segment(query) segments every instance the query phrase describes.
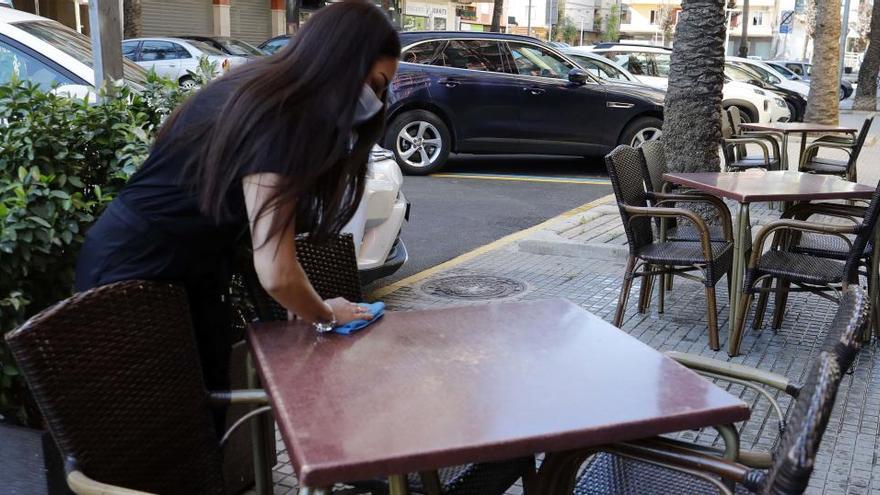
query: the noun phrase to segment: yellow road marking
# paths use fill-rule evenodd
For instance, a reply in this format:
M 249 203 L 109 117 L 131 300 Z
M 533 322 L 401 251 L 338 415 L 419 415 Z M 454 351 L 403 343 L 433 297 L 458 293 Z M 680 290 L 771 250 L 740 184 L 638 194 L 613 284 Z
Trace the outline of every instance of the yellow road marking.
M 614 195 L 610 194 L 570 210 L 532 227 L 519 231 L 460 255 L 450 260 L 437 265 L 383 287 L 377 289 L 370 294 L 371 299 L 380 299 L 404 287 L 413 285 L 437 273 L 451 268 L 473 259 L 481 255 L 505 246 L 524 238 L 535 232 L 543 229 L 552 223 L 558 220 L 571 217 L 590 210 L 614 199 Z
M 499 176 L 486 175 L 450 174 L 431 174 L 431 177 L 442 178 L 471 179 L 530 182 L 549 183 L 579 184 L 594 185 L 610 185 L 610 182 L 606 180 L 597 180 L 583 179 L 579 180 L 530 177 L 522 177 L 498 175 Z

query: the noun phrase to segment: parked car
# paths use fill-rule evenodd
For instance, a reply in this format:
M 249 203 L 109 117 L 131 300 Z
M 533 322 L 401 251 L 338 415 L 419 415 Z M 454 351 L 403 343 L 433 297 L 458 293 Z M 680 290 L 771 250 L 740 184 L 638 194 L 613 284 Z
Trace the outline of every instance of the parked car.
M 200 59 L 204 57 L 217 65 L 219 72 L 247 63 L 248 59 L 244 57 L 227 55 L 207 44 L 199 41 L 168 37 L 170 38 L 141 38 L 125 40 L 122 47 L 124 57 L 136 63 L 147 70 L 153 70 L 159 75 L 177 81 L 184 87 L 195 87 L 197 83 L 190 74 L 198 69 Z
M 805 98 L 808 98 L 809 88 L 809 84 L 803 81 L 797 80 L 790 80 L 774 68 L 763 61 L 746 58 L 729 56 L 725 59 L 728 64 L 744 66 L 749 68 L 760 75 L 762 81 L 777 86 L 795 91 Z
M 450 153 L 588 155 L 605 154 L 619 144 L 637 144 L 661 136 L 664 92 L 641 85 L 601 80 L 592 76 L 567 57 L 545 43 L 529 37 L 491 33 L 457 32 L 403 32 L 401 36 L 403 48 L 399 73 L 391 85 L 388 127 L 384 141 L 385 147 L 393 151 L 402 169 L 410 174 L 427 174 L 441 169 Z
M 605 57 L 616 64 L 626 69 L 640 81 L 651 86 L 666 90 L 671 61 L 671 50 L 664 47 L 617 43 L 606 43 L 593 48 L 592 53 Z M 737 106 L 744 118 L 751 122 L 767 123 L 787 120 L 791 117 L 788 108 L 782 100 L 775 95 L 768 94 L 765 90 L 746 83 L 728 79 L 724 84 L 722 105 L 726 108 Z
M 227 55 L 238 56 L 248 58 L 253 58 L 265 56 L 265 52 L 246 42 L 229 37 L 187 36 L 182 36 L 179 38 L 190 40 L 199 41 L 206 44 Z
M 93 60 L 89 38 L 56 21 L 13 9 L 0 9 L 0 82 L 9 82 L 13 76 L 33 82 L 48 90 L 55 86 L 54 91 L 82 98 L 89 97 L 91 101 L 95 100 Z M 146 72 L 131 61 L 123 60 L 123 81 L 136 89 L 141 89 L 146 81 Z
M 286 46 L 290 41 L 291 38 L 290 35 L 282 35 L 270 39 L 264 42 L 258 46 L 260 50 L 270 55 L 275 53 Z
M 809 62 L 801 61 L 775 60 L 765 62 L 790 80 L 797 80 L 810 81 L 812 64 Z M 840 99 L 843 100 L 851 96 L 854 90 L 851 82 L 841 77 L 840 84 Z
M 764 82 L 759 74 L 747 66 L 732 64 L 725 64 L 725 76 L 733 80 L 753 85 L 761 88 L 783 99 L 784 103 L 788 108 L 790 116 L 789 121 L 796 122 L 802 121 L 806 107 L 806 99 L 797 92 Z
M 600 55 L 594 53 L 588 49 L 583 47 L 571 47 L 560 51 L 586 70 L 595 77 L 602 79 L 623 82 L 627 82 L 639 84 L 644 84 L 639 79 L 622 67 L 612 62 L 608 59 Z

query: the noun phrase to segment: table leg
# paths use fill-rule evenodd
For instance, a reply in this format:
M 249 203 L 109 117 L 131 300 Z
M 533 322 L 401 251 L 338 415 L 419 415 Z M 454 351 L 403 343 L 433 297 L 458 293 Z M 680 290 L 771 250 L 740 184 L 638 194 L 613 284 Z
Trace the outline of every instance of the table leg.
M 389 495 L 409 495 L 410 493 L 406 475 L 393 475 L 389 477 Z
M 800 148 L 798 156 L 797 170 L 800 171 L 801 162 L 805 153 L 807 137 L 807 133 L 803 132 L 801 135 L 801 139 Z
M 420 479 L 423 487 L 427 495 L 442 495 L 442 485 L 438 471 L 424 471 L 419 473 Z
M 749 203 L 741 203 L 736 219 L 736 226 L 734 240 L 734 253 L 730 276 L 731 277 L 729 323 L 729 355 L 733 356 L 738 353 L 740 336 L 737 332 L 736 322 L 738 322 L 740 301 L 743 283 L 743 276 L 746 265 L 746 235 L 750 235 Z
M 780 160 L 780 164 L 781 170 L 786 171 L 789 169 L 788 145 L 789 139 L 789 133 L 785 132 L 782 136 L 782 148 Z
M 582 463 L 596 451 L 590 450 L 581 450 L 553 453 L 547 453 L 536 476 L 538 488 L 537 493 L 541 495 L 556 495 L 573 493 L 578 470 Z
M 257 495 L 269 495 L 273 493 L 273 483 L 272 470 L 269 461 L 267 438 L 274 438 L 274 435 L 269 436 L 267 429 L 272 420 L 270 415 L 254 418 L 250 423 L 255 481 L 255 491 Z M 260 388 L 259 380 L 249 352 L 246 361 L 248 387 L 252 389 Z M 306 492 L 312 494 L 318 492 Z

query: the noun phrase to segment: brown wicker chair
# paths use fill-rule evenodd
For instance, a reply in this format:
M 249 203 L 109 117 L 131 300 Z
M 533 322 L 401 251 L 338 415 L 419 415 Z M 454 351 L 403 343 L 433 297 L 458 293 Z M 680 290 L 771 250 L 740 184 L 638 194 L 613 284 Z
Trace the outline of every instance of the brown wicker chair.
M 250 402 L 266 404 L 266 396 L 260 391 L 210 394 L 206 390 L 200 371 L 185 292 L 176 286 L 156 282 L 130 281 L 107 285 L 74 296 L 42 312 L 5 337 L 63 456 L 68 460 L 68 483 L 75 492 L 125 493 L 103 483 L 146 492 L 168 494 L 223 493 L 220 446 L 212 421 L 211 403 Z
M 715 286 L 722 277 L 730 271 L 732 256 L 732 236 L 730 226 L 726 225 L 726 240 L 722 242 L 712 242 L 705 221 L 693 211 L 677 208 L 649 206 L 641 153 L 636 149 L 626 146 L 619 146 L 606 157 L 606 163 L 620 211 L 628 241 L 630 254 L 613 324 L 621 326 L 633 278 L 671 274 L 699 281 L 704 284 L 708 303 L 709 333 L 709 346 L 715 350 L 720 349 L 717 325 Z M 657 218 L 670 218 L 691 223 L 700 235 L 700 241 L 657 241 L 650 221 Z M 674 201 L 690 201 L 694 199 L 686 196 L 675 196 Z M 701 272 L 701 278 L 690 274 L 694 271 Z M 719 215 L 728 210 L 724 206 Z M 661 286 L 661 305 L 663 291 Z
M 857 181 L 857 162 L 862 148 L 865 142 L 874 118 L 874 116 L 866 118 L 858 135 L 853 139 L 839 137 L 835 139 L 829 136 L 817 139 L 806 148 L 799 164 L 799 170 L 816 174 L 839 176 L 853 182 Z M 817 156 L 822 148 L 841 151 L 847 154 L 847 160 L 835 159 Z
M 803 493 L 807 487 L 815 462 L 816 455 L 830 416 L 843 373 L 835 356 L 823 351 L 818 357 L 795 404 L 787 426 L 774 450 L 769 470 L 757 469 L 709 454 L 696 452 L 686 447 L 671 446 L 661 440 L 653 440 L 620 444 L 606 448 L 588 460 L 575 486 L 574 493 L 578 495 L 639 495 L 648 493 L 655 495 L 756 493 L 770 495 L 793 495 Z M 726 483 L 737 483 L 735 489 L 731 489 Z
M 828 292 L 838 295 L 850 285 L 859 285 L 859 267 L 864 265 L 865 252 L 872 238 L 880 213 L 880 187 L 878 187 L 861 222 L 853 225 L 830 225 L 791 219 L 783 219 L 770 223 L 759 231 L 745 277 L 738 321 L 734 323 L 732 335 L 734 354 L 738 352 L 744 329 L 746 314 L 756 293 L 761 295 L 756 315 L 756 328 L 760 323 L 766 304 L 765 294 L 776 292 L 775 314 L 773 325 L 775 330 L 781 326 L 788 294 L 792 292 L 811 292 L 839 303 L 838 298 Z M 796 246 L 801 235 L 805 233 L 837 237 L 848 245 L 847 256 L 844 261 L 792 251 L 791 246 Z M 774 239 L 770 250 L 764 253 L 764 246 L 772 235 Z M 774 279 L 778 286 L 771 289 L 770 284 Z M 855 235 L 851 241 L 846 235 Z
M 776 140 L 763 134 L 737 134 L 730 111 L 739 111 L 734 107 L 729 110 L 722 110 L 721 120 L 722 138 L 721 148 L 726 171 L 739 171 L 748 169 L 761 168 L 769 170 L 778 170 L 780 166 L 780 155 L 779 146 Z M 759 158 L 747 154 L 746 147 L 749 143 L 758 146 L 763 154 Z M 736 118 L 737 123 L 740 118 Z

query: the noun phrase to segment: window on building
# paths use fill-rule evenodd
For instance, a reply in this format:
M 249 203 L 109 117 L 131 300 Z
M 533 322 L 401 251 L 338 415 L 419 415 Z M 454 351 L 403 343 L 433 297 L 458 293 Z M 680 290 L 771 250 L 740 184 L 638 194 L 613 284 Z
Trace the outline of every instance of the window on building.
M 655 10 L 651 10 L 649 14 L 650 22 L 651 25 L 655 25 L 659 23 L 659 11 Z
M 757 12 L 752 15 L 752 25 L 755 26 L 762 26 L 763 24 L 763 12 Z

